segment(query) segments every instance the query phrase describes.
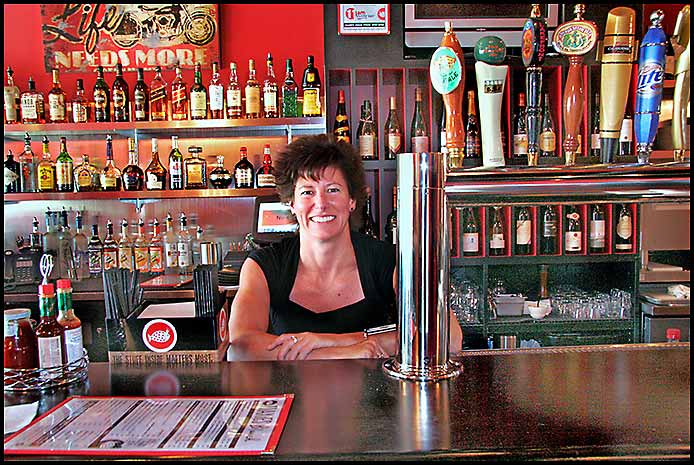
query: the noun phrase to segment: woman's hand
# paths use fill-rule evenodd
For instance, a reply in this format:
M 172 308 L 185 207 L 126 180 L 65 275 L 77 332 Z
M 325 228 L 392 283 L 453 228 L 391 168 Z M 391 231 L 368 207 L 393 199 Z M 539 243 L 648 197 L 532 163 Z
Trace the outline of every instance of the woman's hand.
M 323 334 L 306 332 L 293 334 L 288 333 L 277 336 L 273 342 L 266 347 L 268 351 L 278 348 L 276 355 L 277 360 L 306 360 L 313 350 L 329 348 L 329 353 L 322 353 L 318 358 L 383 358 L 388 356 L 387 351 L 374 339 L 366 339 L 357 343 L 345 345 L 339 337 L 343 335 Z

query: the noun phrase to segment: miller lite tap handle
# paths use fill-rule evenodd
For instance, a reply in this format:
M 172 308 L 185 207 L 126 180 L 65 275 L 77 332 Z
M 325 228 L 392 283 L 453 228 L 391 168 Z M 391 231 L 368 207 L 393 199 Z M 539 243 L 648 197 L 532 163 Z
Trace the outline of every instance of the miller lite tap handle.
M 667 36 L 662 28 L 663 10 L 655 10 L 650 16 L 651 25 L 644 36 L 640 46 L 639 64 L 634 116 L 634 127 L 638 160 L 639 164 L 647 164 L 652 151 L 652 147 L 658 128 L 660 109 L 662 99 Z
M 600 118 L 601 158 L 602 163 L 612 163 L 618 151 L 620 131 L 624 117 L 629 90 L 635 49 L 635 21 L 636 13 L 632 8 L 624 7 L 617 7 L 610 10 L 607 17 L 601 56 Z
M 532 10 L 530 16 L 525 23 L 522 34 L 522 59 L 526 69 L 526 86 L 528 149 L 528 166 L 537 166 L 539 149 L 538 141 L 540 132 L 541 108 L 540 104 L 542 92 L 542 65 L 545 58 L 548 40 L 547 25 L 541 14 L 540 4 L 532 4 Z
M 583 109 L 585 101 L 585 97 L 582 68 L 583 56 L 592 50 L 597 40 L 598 33 L 596 25 L 591 21 L 584 20 L 585 5 L 577 4 L 574 9 L 575 18 L 560 25 L 555 31 L 553 38 L 553 45 L 557 52 L 568 57 L 570 65 L 564 92 L 563 111 L 565 131 L 565 138 L 563 144 L 566 165 L 571 166 L 575 164 L 576 150 L 578 146 L 577 137 L 583 115 Z
M 685 161 L 686 152 L 689 148 L 689 135 L 687 130 L 686 119 L 690 96 L 690 6 L 686 5 L 679 12 L 672 39 L 674 48 L 680 51 L 675 63 L 675 84 L 673 114 L 672 135 L 675 161 Z

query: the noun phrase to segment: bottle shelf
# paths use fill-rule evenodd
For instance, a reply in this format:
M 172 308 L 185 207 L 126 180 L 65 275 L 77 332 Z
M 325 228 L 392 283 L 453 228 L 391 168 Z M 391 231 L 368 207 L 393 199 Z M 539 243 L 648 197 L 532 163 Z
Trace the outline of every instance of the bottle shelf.
M 195 198 L 235 198 L 271 195 L 276 193 L 275 188 L 258 188 L 256 189 L 201 189 L 179 190 L 147 191 L 107 191 L 85 192 L 57 192 L 35 193 L 16 193 L 4 194 L 4 202 L 14 202 L 34 200 L 115 200 L 144 199 L 172 199 Z

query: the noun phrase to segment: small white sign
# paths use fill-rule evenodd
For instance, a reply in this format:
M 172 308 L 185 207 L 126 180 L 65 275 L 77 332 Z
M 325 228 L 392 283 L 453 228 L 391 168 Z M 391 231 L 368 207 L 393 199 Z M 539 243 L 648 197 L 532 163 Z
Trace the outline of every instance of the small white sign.
M 343 35 L 386 35 L 390 34 L 390 4 L 338 4 L 338 34 Z

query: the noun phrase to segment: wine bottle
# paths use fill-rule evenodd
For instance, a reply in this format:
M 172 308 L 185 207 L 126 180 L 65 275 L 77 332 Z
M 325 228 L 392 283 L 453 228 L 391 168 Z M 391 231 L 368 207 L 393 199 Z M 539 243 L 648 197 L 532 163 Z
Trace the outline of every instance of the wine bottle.
M 565 247 L 564 249 L 567 254 L 577 254 L 582 252 L 582 237 L 581 216 L 576 206 L 570 205 L 567 208 L 566 213 L 567 225 L 565 233 Z
M 379 237 L 377 225 L 372 214 L 371 201 L 371 195 L 369 190 L 367 190 L 367 197 L 363 207 L 362 214 L 362 225 L 359 231 L 363 234 L 370 236 L 376 239 L 380 238 Z
M 333 131 L 336 141 L 344 141 L 351 144 L 351 132 L 348 117 L 346 111 L 346 105 L 344 91 L 340 89 L 338 92 L 338 102 L 334 124 Z
M 391 243 L 397 246 L 397 187 L 398 186 L 394 185 L 392 191 L 393 208 L 390 214 L 387 216 L 385 230 L 386 242 Z
M 543 112 L 541 129 L 539 145 L 540 145 L 540 157 L 553 157 L 557 156 L 556 151 L 556 132 L 549 99 L 549 93 L 544 93 Z
M 479 255 L 479 225 L 473 209 L 472 207 L 465 207 L 463 211 L 463 256 L 474 256 Z
M 589 233 L 589 249 L 591 253 L 601 253 L 605 251 L 605 217 L 603 207 L 599 204 L 594 204 L 591 208 L 591 215 Z
M 591 141 L 590 152 L 592 157 L 600 157 L 600 95 L 597 91 L 594 95 L 592 118 L 591 129 Z
M 558 228 L 557 215 L 553 206 L 549 205 L 544 208 L 544 213 L 543 213 L 540 244 L 540 253 L 544 255 L 552 255 L 557 253 L 558 235 Z
M 370 100 L 365 100 L 364 102 L 362 115 L 363 123 L 358 134 L 359 144 L 359 152 L 362 159 L 367 160 L 372 160 L 377 159 L 377 136 L 375 126 L 372 115 Z
M 518 210 L 516 221 L 516 255 L 528 255 L 531 253 L 532 245 L 531 243 L 532 239 L 532 222 L 528 208 L 525 206 L 521 206 Z
M 415 107 L 410 129 L 411 151 L 414 153 L 428 152 L 430 150 L 429 145 L 429 137 L 425 118 L 423 112 L 423 98 L 421 89 L 418 86 L 415 90 Z
M 526 157 L 528 153 L 528 139 L 526 113 L 526 98 L 525 93 L 522 92 L 518 94 L 518 106 L 514 121 L 513 142 L 513 153 L 514 157 Z
M 468 109 L 466 125 L 465 142 L 466 148 L 464 158 L 481 159 L 481 144 L 480 133 L 475 102 L 475 90 L 468 90 Z
M 620 204 L 618 213 L 615 239 L 615 249 L 620 252 L 632 251 L 633 222 L 631 210 L 627 204 Z
M 505 249 L 505 236 L 503 214 L 502 207 L 493 207 L 492 215 L 492 219 L 490 231 L 489 251 L 491 256 L 497 256 L 504 255 Z
M 384 128 L 384 153 L 386 159 L 393 160 L 396 158 L 397 154 L 402 152 L 402 129 L 397 112 L 396 96 L 391 96 L 389 100 L 389 113 Z

